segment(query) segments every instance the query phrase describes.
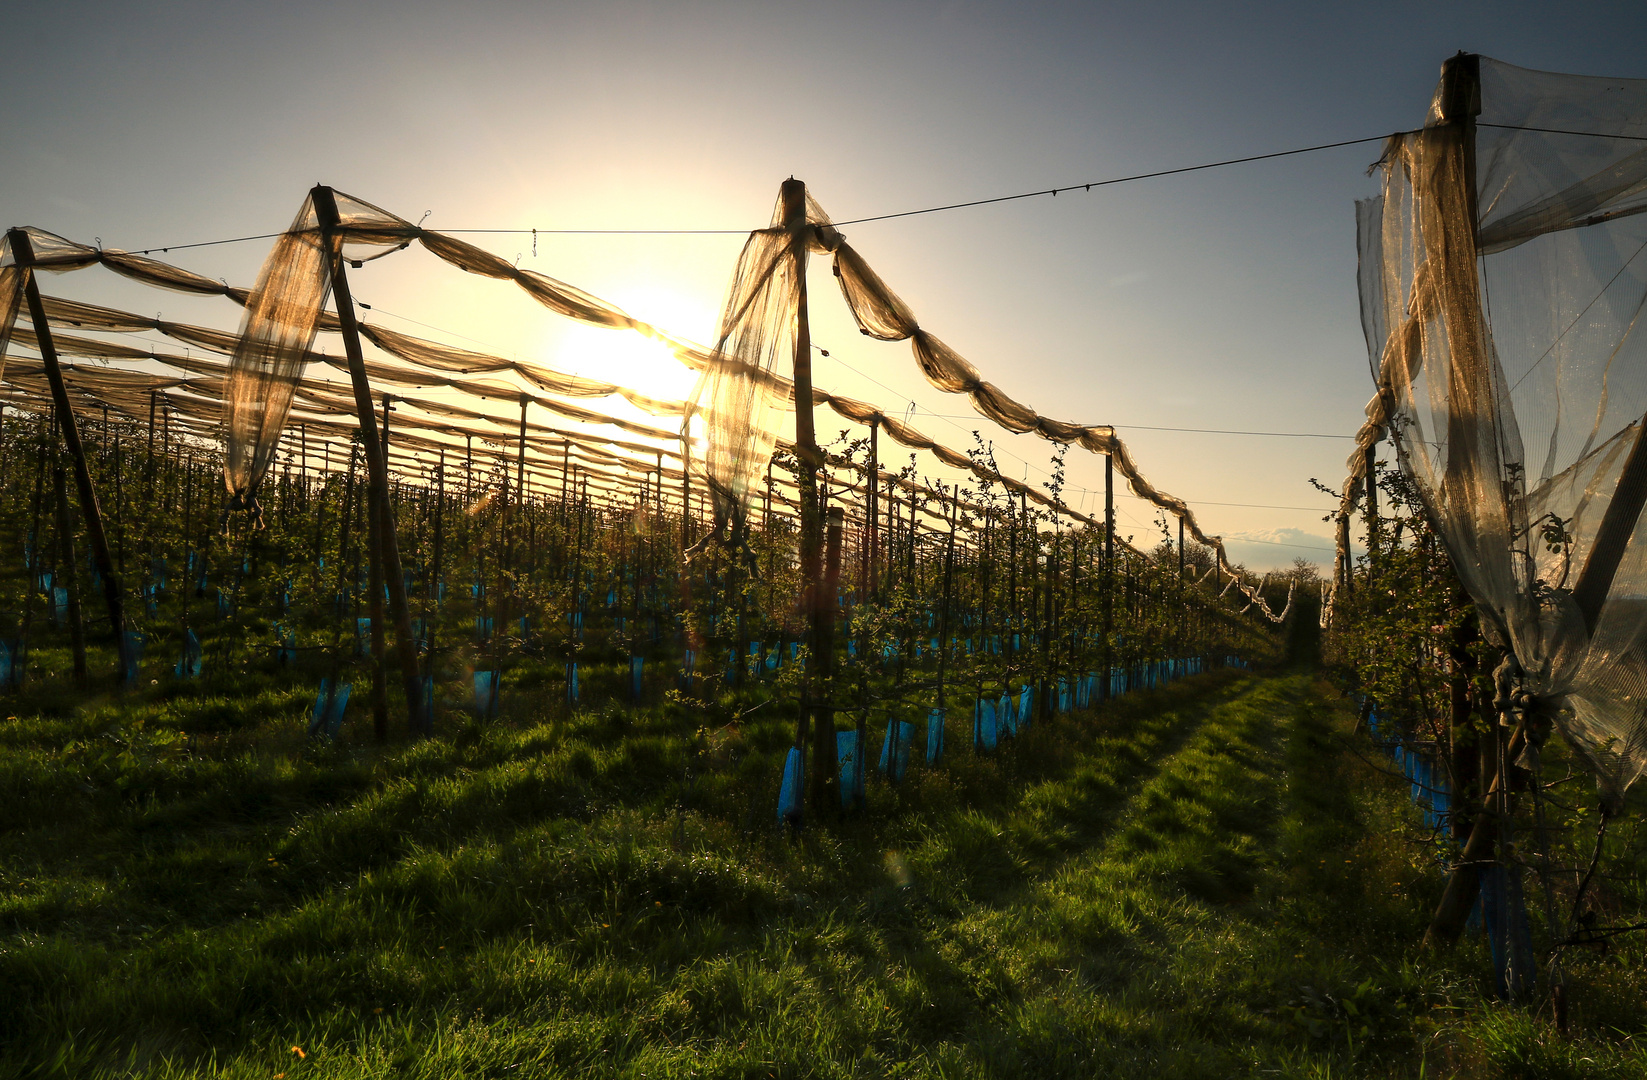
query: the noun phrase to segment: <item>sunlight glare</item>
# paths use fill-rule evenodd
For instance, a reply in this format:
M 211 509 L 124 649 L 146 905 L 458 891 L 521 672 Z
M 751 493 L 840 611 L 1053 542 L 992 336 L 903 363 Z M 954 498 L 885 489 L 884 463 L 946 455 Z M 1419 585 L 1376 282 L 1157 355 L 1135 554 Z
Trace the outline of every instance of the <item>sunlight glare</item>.
M 622 385 L 658 398 L 683 399 L 690 395 L 698 374 L 677 359 L 667 345 L 634 332 L 572 323 L 559 334 L 556 366 L 561 370 Z M 665 331 L 701 342 L 712 332 L 714 316 L 676 294 L 663 290 L 648 290 L 644 295 L 625 297 L 625 309 Z

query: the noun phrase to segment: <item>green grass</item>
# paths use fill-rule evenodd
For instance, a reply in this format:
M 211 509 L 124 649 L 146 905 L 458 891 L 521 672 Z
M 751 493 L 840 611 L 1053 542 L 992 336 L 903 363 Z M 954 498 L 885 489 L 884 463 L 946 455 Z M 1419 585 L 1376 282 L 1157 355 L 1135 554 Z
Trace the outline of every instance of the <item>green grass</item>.
M 788 723 L 756 713 L 729 727 L 730 703 L 555 714 L 517 693 L 514 715 L 417 744 L 314 746 L 300 736 L 311 689 L 256 682 L 232 697 L 203 688 L 162 688 L 136 705 L 63 697 L 0 725 L 0 1068 L 18 1074 L 260 1077 L 879 1076 L 1645 1076 L 1646 977 L 1639 944 L 1574 968 L 1575 1038 L 1560 1040 L 1540 1016 L 1485 1001 L 1488 969 L 1479 942 L 1442 957 L 1416 951 L 1440 878 L 1413 844 L 1405 789 L 1348 752 L 1352 713 L 1307 675 L 1214 674 L 1033 728 L 989 758 L 958 748 L 938 770 L 916 765 L 901 788 L 872 781 L 866 812 L 793 838 L 771 824 Z M 963 724 L 951 722 L 950 747 L 964 747 Z

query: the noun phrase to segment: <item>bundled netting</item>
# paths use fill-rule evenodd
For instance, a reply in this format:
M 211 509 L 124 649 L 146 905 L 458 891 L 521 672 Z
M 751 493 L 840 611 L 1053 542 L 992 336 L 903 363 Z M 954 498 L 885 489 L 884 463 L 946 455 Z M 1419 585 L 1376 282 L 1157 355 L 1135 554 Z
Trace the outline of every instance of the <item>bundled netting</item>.
M 797 309 L 801 293 L 794 270 L 802 251 L 831 254 L 834 276 L 862 334 L 883 341 L 910 340 L 916 362 L 929 384 L 948 393 L 966 394 L 979 413 L 1011 433 L 1034 432 L 1055 443 L 1075 445 L 1110 458 L 1136 496 L 1179 519 L 1197 541 L 1214 549 L 1220 566 L 1237 576 L 1227 562 L 1220 539 L 1206 535 L 1186 503 L 1149 483 L 1112 427 L 1071 423 L 1044 417 L 984 379 L 969 361 L 919 325 L 913 312 L 836 229 L 818 203 L 808 193 L 804 212 L 786 221 L 781 197 L 769 228 L 751 233 L 741 254 L 721 320 L 716 347 L 705 361 L 690 352 L 682 357 L 703 371 L 693 399 L 708 421 L 709 481 L 723 500 L 734 505 L 746 500 L 750 480 L 771 447 L 783 397 L 793 401 L 793 389 L 777 372 L 779 360 L 794 354 Z M 814 390 L 813 399 L 852 419 L 884 425 L 904 445 L 918 445 L 885 416 Z M 1291 610 L 1274 613 L 1258 590 L 1239 586 L 1264 615 L 1276 623 L 1284 622 Z M 945 463 L 968 469 L 964 455 L 952 454 Z
M 1513 654 L 1526 690 L 1596 770 L 1606 788 L 1621 793 L 1647 768 L 1647 538 L 1637 526 L 1647 481 L 1642 418 L 1647 409 L 1647 344 L 1641 324 L 1647 291 L 1647 94 L 1647 81 L 1592 78 L 1528 71 L 1485 58 L 1462 56 L 1450 64 L 1423 129 L 1391 137 L 1380 162 L 1382 193 L 1358 205 L 1361 307 L 1378 391 L 1357 448 L 1369 447 L 1386 429 L 1490 635 Z M 1365 454 L 1356 453 L 1347 492 L 1365 468 Z
M 719 324 L 716 342 L 692 395 L 693 409 L 707 422 L 705 472 L 723 512 L 748 502 L 755 479 L 769 460 L 789 397 L 773 377 L 780 367 L 788 367 L 795 354 L 798 325 L 797 313 L 801 288 L 794 248 L 798 241 L 795 232 L 808 226 L 784 220 L 784 202 L 780 197 L 769 228 L 750 233 L 734 271 Z
M 0 378 L 4 377 L 7 352 L 22 297 L 22 271 L 12 256 L 10 236 L 0 237 Z
M 267 470 L 272 453 L 284 426 L 330 291 L 330 278 L 313 198 L 307 198 L 290 228 L 277 241 L 248 300 L 239 336 L 231 359 L 223 402 L 225 437 L 225 482 L 235 509 L 255 506 L 255 486 Z

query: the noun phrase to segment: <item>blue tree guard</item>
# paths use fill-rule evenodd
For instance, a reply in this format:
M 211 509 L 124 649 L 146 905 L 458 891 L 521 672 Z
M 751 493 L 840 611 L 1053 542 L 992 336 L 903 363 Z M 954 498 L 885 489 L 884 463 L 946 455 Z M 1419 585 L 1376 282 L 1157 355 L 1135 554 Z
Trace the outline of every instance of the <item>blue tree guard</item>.
M 579 683 L 578 662 L 571 661 L 566 664 L 566 702 L 569 707 L 577 706 L 579 698 Z
M 926 728 L 926 759 L 928 763 L 937 763 L 943 757 L 945 750 L 945 726 L 946 710 L 938 707 L 931 707 L 928 713 Z
M 1522 886 L 1520 867 L 1492 866 L 1482 872 L 1479 904 L 1494 967 L 1497 993 L 1505 1000 L 1525 1000 L 1537 990 L 1533 948 Z
M 124 631 L 126 654 L 125 667 L 122 673 L 125 686 L 131 687 L 137 684 L 142 656 L 146 639 L 145 635 L 136 631 Z M 10 678 L 0 675 L 0 685 L 8 682 Z M 10 668 L 9 653 L 5 665 L 8 670 Z
M 642 701 L 644 680 L 644 656 L 636 655 L 630 658 L 630 692 L 631 700 L 637 703 Z
M 995 750 L 998 741 L 997 718 L 997 707 L 994 701 L 980 700 L 976 703 L 973 730 L 974 751 L 981 752 Z
M 776 821 L 780 824 L 799 825 L 802 811 L 801 801 L 803 782 L 802 760 L 799 749 L 792 746 L 788 751 L 784 768 L 779 796 Z
M 880 771 L 894 784 L 901 782 L 907 770 L 911 746 L 915 732 L 915 724 L 905 721 L 889 720 L 879 764 Z
M 344 714 L 350 696 L 351 684 L 345 683 L 339 685 L 333 690 L 329 679 L 322 678 L 307 733 L 312 737 L 323 735 L 327 738 L 335 740 L 339 735 Z
M 1018 731 L 1018 717 L 1016 711 L 1014 698 L 1010 695 L 1004 693 L 996 705 L 996 730 L 998 738 L 1003 735 L 1017 736 Z
M 683 662 L 680 677 L 680 684 L 682 689 L 690 689 L 693 683 L 696 655 L 695 650 L 687 649 L 683 655 Z
M 482 718 L 489 720 L 496 718 L 500 693 L 500 672 L 495 670 L 490 671 L 476 671 L 473 676 L 475 708 Z
M 186 632 L 182 655 L 179 661 L 174 667 L 174 672 L 177 677 L 184 679 L 193 679 L 199 677 L 202 667 L 202 655 L 200 642 L 192 629 Z
M 13 647 L 8 643 L 0 641 L 0 686 L 10 686 L 14 684 L 16 674 L 13 664 Z
M 865 775 L 858 733 L 854 731 L 838 731 L 836 740 L 841 804 L 844 810 L 862 806 L 864 802 Z

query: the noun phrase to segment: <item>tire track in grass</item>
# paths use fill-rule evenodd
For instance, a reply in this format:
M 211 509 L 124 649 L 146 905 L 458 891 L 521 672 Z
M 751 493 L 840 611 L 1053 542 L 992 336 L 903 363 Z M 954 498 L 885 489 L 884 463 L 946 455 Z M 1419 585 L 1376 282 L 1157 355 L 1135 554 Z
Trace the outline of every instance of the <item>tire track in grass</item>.
M 1067 730 L 1056 735 L 1077 757 L 1054 778 L 1028 785 L 1011 808 L 966 808 L 920 824 L 908 859 L 927 896 L 956 916 L 976 907 L 1014 907 L 1021 903 L 1023 890 L 1073 856 L 1099 843 L 1116 829 L 1129 802 L 1194 738 L 1221 706 L 1251 694 L 1255 685 L 1250 676 L 1207 691 L 1190 685 L 1119 700 L 1097 718 L 1099 733 L 1084 745 L 1069 738 Z M 1031 739 L 1047 736 L 1044 730 L 1030 729 Z
M 1052 868 L 1011 905 L 974 910 L 951 928 L 954 945 L 978 986 L 992 986 L 991 1023 L 980 1025 L 967 1048 L 986 1074 L 1208 1073 L 1243 1068 L 1238 1048 L 1264 1037 L 1269 1025 L 1241 996 L 1252 958 L 1244 952 L 1240 931 L 1267 866 L 1272 863 L 1286 786 L 1284 745 L 1309 696 L 1305 679 L 1295 676 L 1251 681 L 1223 700 L 1210 702 L 1119 809 L 1109 832 Z

